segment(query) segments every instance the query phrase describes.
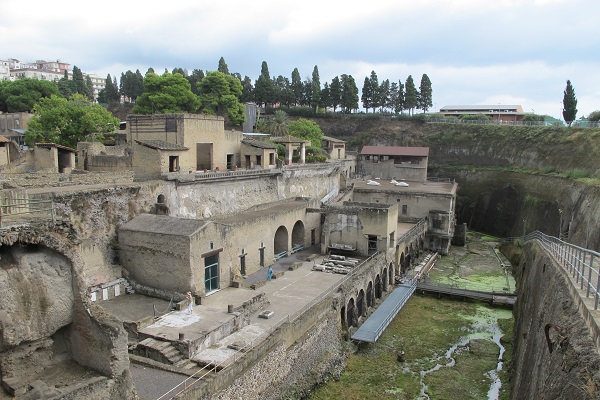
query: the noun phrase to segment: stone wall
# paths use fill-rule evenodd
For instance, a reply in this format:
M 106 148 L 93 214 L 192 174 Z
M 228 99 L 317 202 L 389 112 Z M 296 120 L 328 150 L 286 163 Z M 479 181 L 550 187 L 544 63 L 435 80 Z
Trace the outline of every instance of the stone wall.
M 518 296 L 514 313 L 516 317 L 514 337 L 514 350 L 512 378 L 513 385 L 512 398 L 537 400 L 552 399 L 600 399 L 600 355 L 590 332 L 595 331 L 597 336 L 598 329 L 570 282 L 564 271 L 551 256 L 546 253 L 537 242 L 528 242 L 524 247 L 520 263 L 516 271 Z M 548 347 L 545 334 L 545 324 L 553 324 L 549 331 L 549 336 L 552 343 L 552 353 Z

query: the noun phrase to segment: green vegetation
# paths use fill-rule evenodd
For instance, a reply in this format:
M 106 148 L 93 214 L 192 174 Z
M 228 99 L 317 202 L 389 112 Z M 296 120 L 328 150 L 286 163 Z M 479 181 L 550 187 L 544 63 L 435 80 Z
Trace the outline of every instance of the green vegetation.
M 346 368 L 339 381 L 331 381 L 317 389 L 310 398 L 314 400 L 329 399 L 418 399 L 421 388 L 421 371 L 430 369 L 438 363 L 445 364 L 444 360 L 434 361 L 467 336 L 476 339 L 464 346 L 459 346 L 454 355 L 456 366 L 444 367 L 425 376 L 425 383 L 432 399 L 454 398 L 459 399 L 485 399 L 491 382 L 485 373 L 496 368 L 499 349 L 491 340 L 483 338 L 490 334 L 480 332 L 477 326 L 492 323 L 499 318 L 507 318 L 511 311 L 482 307 L 478 303 L 436 299 L 414 295 L 388 327 L 377 343 L 360 348 L 358 352 L 349 356 Z M 406 362 L 397 362 L 397 353 L 405 351 Z
M 144 91 L 137 99 L 136 104 L 132 111 L 137 114 L 172 113 L 195 112 L 200 106 L 200 102 L 197 96 L 192 92 L 190 83 L 180 74 L 171 74 L 167 72 L 160 76 L 153 73 L 148 73 L 144 79 Z
M 315 122 L 311 120 L 303 118 L 299 118 L 299 119 L 288 124 L 287 128 L 290 135 L 299 138 L 303 139 L 310 140 L 313 147 L 320 147 L 323 134 L 321 129 L 319 125 Z
M 68 100 L 58 96 L 54 95 L 49 98 L 42 98 L 33 108 L 34 115 L 28 125 L 28 130 L 24 138 L 29 145 L 41 142 L 51 142 L 75 148 L 79 141 L 88 140 L 94 141 L 102 139 L 104 134 L 112 132 L 119 127 L 120 121 L 104 108 L 96 104 L 90 104 L 88 99 L 82 95 L 76 94 Z

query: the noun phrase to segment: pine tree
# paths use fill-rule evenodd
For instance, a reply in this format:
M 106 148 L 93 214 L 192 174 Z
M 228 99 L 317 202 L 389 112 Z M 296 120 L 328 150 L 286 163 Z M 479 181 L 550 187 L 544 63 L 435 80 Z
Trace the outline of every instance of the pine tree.
M 576 119 L 577 111 L 577 100 L 574 89 L 570 81 L 571 80 L 567 80 L 567 85 L 564 92 L 563 103 L 563 117 L 568 126 L 571 126 L 572 122 Z
M 369 77 L 365 77 L 363 84 L 363 86 L 361 96 L 361 100 L 363 107 L 367 113 L 372 106 L 373 106 L 373 94 L 371 84 Z
M 300 74 L 297 68 L 294 68 L 291 75 L 291 88 L 294 94 L 294 105 L 298 105 L 303 97 L 303 85 Z
M 423 74 L 421 80 L 419 91 L 420 95 L 419 98 L 419 108 L 426 112 L 427 112 L 429 108 L 433 106 L 432 99 L 432 89 L 431 82 L 427 74 Z
M 379 106 L 382 113 L 384 109 L 391 108 L 390 101 L 391 103 L 390 97 L 391 99 L 390 90 L 390 83 L 388 79 L 387 79 L 383 81 L 378 90 Z
M 229 73 L 228 67 L 223 57 L 221 57 L 218 63 L 218 71 L 226 74 L 230 74 Z
M 329 98 L 330 106 L 333 107 L 333 111 L 335 112 L 337 107 L 341 104 L 342 89 L 340 80 L 338 76 L 337 76 L 332 79 L 331 84 L 329 88 Z
M 359 99 L 358 94 L 358 89 L 355 82 L 354 78 L 350 75 L 343 74 L 341 77 L 342 94 L 341 99 L 341 106 L 344 110 L 345 113 L 349 113 L 353 110 L 358 108 L 358 103 Z
M 372 101 L 371 105 L 373 109 L 373 113 L 375 113 L 376 109 L 376 108 L 381 106 L 381 101 L 380 86 L 379 84 L 377 75 L 375 71 L 372 71 L 370 76 L 369 78 L 370 86 L 370 91 L 372 94 Z
M 87 90 L 85 80 L 82 71 L 76 66 L 74 66 L 73 69 L 73 76 L 72 76 L 76 92 L 75 93 L 81 94 L 85 96 L 87 96 Z
M 273 104 L 273 97 L 274 93 L 273 82 L 270 76 L 267 63 L 266 61 L 263 61 L 261 67 L 261 73 L 255 84 L 254 95 L 256 101 L 260 104 L 266 105 L 269 104 Z
M 413 111 L 418 105 L 418 101 L 419 95 L 414 84 L 413 78 L 410 74 L 406 80 L 405 89 L 404 108 L 408 110 L 410 115 L 413 115 Z

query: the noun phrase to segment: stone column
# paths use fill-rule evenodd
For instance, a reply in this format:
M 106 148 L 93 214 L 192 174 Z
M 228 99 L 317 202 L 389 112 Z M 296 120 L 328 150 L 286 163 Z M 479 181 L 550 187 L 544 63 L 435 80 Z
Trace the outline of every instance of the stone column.
M 291 143 L 287 143 L 286 145 L 287 149 L 287 156 L 286 165 L 291 165 L 292 163 L 293 148 Z
M 305 164 L 305 143 L 301 143 L 300 156 L 300 158 L 301 164 Z

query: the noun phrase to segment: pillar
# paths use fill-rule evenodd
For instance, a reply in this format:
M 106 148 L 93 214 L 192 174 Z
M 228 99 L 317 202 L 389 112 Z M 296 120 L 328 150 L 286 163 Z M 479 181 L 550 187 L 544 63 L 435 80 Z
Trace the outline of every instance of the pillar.
M 300 158 L 301 164 L 305 164 L 305 147 L 306 149 L 305 143 L 301 143 L 300 156 Z

